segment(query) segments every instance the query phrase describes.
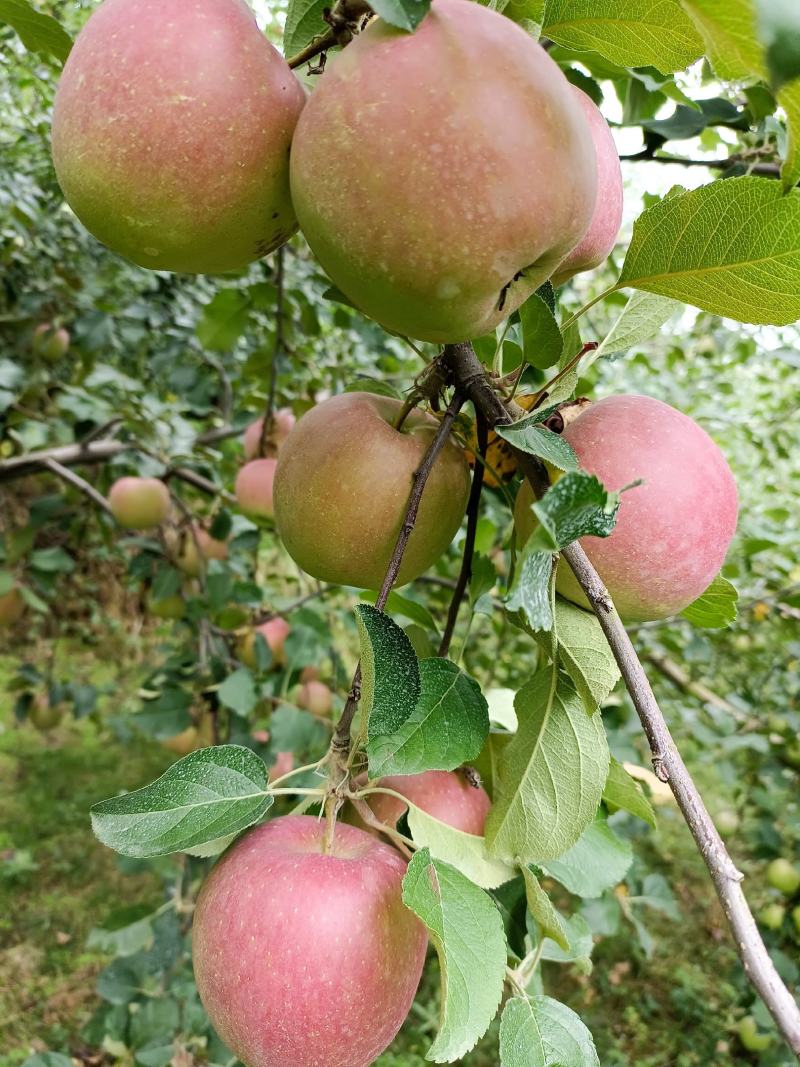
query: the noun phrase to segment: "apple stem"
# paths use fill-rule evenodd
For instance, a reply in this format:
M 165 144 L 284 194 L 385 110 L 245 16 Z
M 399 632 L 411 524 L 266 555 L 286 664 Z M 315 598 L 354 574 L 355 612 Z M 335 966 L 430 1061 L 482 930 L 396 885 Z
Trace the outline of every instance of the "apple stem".
M 615 658 L 650 745 L 654 769 L 658 777 L 669 785 L 706 865 L 726 916 L 747 977 L 768 1008 L 788 1045 L 796 1054 L 800 1054 L 800 1009 L 778 973 L 768 953 L 741 887 L 742 875 L 735 867 L 674 742 L 638 655 L 606 589 L 579 542 L 574 542 L 561 551 L 593 609 Z M 443 358 L 451 370 L 456 386 L 465 392 L 477 411 L 482 411 L 490 427 L 513 420 L 495 393 L 470 343 L 445 345 Z M 518 464 L 538 498 L 548 489 L 549 480 L 546 469 L 538 458 L 517 450 Z

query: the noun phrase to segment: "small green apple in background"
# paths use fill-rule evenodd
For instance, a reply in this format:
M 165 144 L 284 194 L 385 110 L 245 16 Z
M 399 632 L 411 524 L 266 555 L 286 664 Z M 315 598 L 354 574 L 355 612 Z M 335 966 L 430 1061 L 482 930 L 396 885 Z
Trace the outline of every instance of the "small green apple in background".
M 48 693 L 35 693 L 28 712 L 28 717 L 34 727 L 41 732 L 46 732 L 58 726 L 63 718 L 65 711 L 64 703 L 52 703 Z
M 277 454 L 296 421 L 293 412 L 287 407 L 274 412 L 272 423 L 268 436 L 268 440 Z M 251 460 L 259 457 L 263 423 L 263 416 L 250 424 L 245 431 L 243 438 L 243 447 L 246 460 Z
M 644 483 L 623 492 L 616 526 L 609 538 L 585 537 L 580 542 L 610 593 L 619 612 L 626 621 L 653 620 L 677 614 L 705 591 L 720 569 L 736 527 L 738 504 L 733 474 L 719 448 L 699 425 L 682 413 L 655 398 L 617 394 L 592 404 L 567 425 L 562 436 L 573 446 L 582 468 L 597 477 L 608 490 L 619 490 L 641 478 Z M 527 479 L 520 489 L 514 510 L 519 544 L 524 544 L 537 524 L 530 509 L 534 496 Z M 557 570 L 557 589 L 562 596 L 583 607 L 590 606 L 567 564 L 562 561 Z
M 463 832 L 479 836 L 483 834 L 485 821 L 491 806 L 490 798 L 481 785 L 473 786 L 462 773 L 447 771 L 427 771 L 416 775 L 400 776 L 387 776 L 370 783 L 375 786 L 394 790 L 431 816 Z M 386 794 L 377 793 L 368 797 L 367 801 L 375 816 L 382 822 L 393 827 L 407 810 L 407 806 L 399 799 Z
M 797 905 L 792 909 L 791 916 L 795 927 L 797 931 L 798 935 L 800 935 L 800 905 Z
M 376 19 L 338 56 L 332 56 L 298 122 L 291 153 L 291 193 L 302 231 L 326 272 L 357 307 L 391 331 L 431 342 L 460 342 L 491 332 L 546 280 L 582 238 L 591 223 L 598 177 L 591 132 L 581 105 L 559 67 L 526 32 L 506 17 L 468 0 L 436 0 L 412 37 Z
M 235 494 L 240 508 L 248 516 L 258 519 L 270 518 L 274 517 L 273 487 L 277 461 L 274 457 L 251 459 L 238 472 L 235 485 Z
M 407 864 L 393 848 L 352 826 L 337 823 L 332 852 L 323 854 L 324 824 L 314 816 L 285 816 L 255 828 L 238 840 L 213 867 L 198 896 L 193 923 L 193 961 L 199 996 L 218 1034 L 236 1056 L 251 1067 L 368 1067 L 392 1041 L 409 1012 L 420 978 L 426 953 L 427 932 L 415 915 L 402 904 L 401 885 Z
M 169 490 L 163 482 L 156 478 L 124 477 L 114 482 L 108 494 L 108 501 L 112 514 L 119 525 L 127 529 L 142 530 L 158 526 L 168 518 L 171 506 Z
M 383 580 L 406 512 L 413 476 L 439 427 L 434 417 L 416 409 L 411 411 L 399 431 L 393 427 L 403 406 L 399 400 L 362 392 L 349 392 L 324 401 L 303 416 L 285 442 L 280 455 L 274 485 L 275 521 L 285 548 L 300 567 L 322 581 L 378 590 Z M 397 584 L 403 585 L 424 572 L 445 552 L 462 522 L 470 485 L 469 469 L 461 449 L 448 440 L 432 469 L 423 493 L 416 522 L 404 554 Z
M 214 538 L 199 524 L 193 524 L 190 528 L 182 530 L 178 551 L 175 561 L 178 568 L 191 577 L 198 577 L 208 561 L 213 559 L 222 561 L 228 558 L 228 548 L 227 544 Z
M 13 586 L 9 591 L 0 596 L 0 627 L 9 626 L 18 621 L 24 613 L 26 605 L 24 599 L 16 586 Z
M 763 926 L 772 930 L 778 930 L 782 925 L 786 914 L 786 910 L 784 906 L 778 903 L 771 903 L 762 908 L 759 914 L 759 919 Z
M 59 328 L 50 323 L 41 323 L 34 329 L 32 346 L 34 354 L 50 362 L 55 362 L 62 358 L 68 352 L 70 341 L 70 333 L 64 328 Z
M 249 630 L 240 637 L 237 647 L 237 653 L 241 662 L 252 669 L 257 666 L 256 650 L 255 643 L 257 634 L 261 635 L 269 648 L 272 655 L 272 667 L 282 666 L 286 662 L 285 641 L 291 631 L 291 626 L 285 619 L 276 616 Z
M 785 858 L 775 858 L 768 866 L 766 870 L 766 876 L 768 883 L 786 896 L 793 896 L 800 887 L 800 870 Z
M 594 145 L 597 164 L 597 194 L 593 214 L 588 228 L 578 244 L 560 265 L 551 280 L 557 288 L 576 273 L 595 268 L 605 260 L 613 249 L 621 226 L 623 207 L 623 183 L 620 163 L 615 143 L 607 123 L 599 109 L 587 94 L 572 84 L 572 90 L 584 112 L 588 121 Z
M 188 8 L 184 0 L 106 0 L 93 13 L 76 40 L 59 81 L 52 124 L 53 155 L 58 179 L 69 205 L 91 233 L 109 247 L 142 266 L 160 270 L 216 272 L 242 268 L 282 244 L 297 228 L 290 198 L 288 157 L 291 138 L 306 95 L 277 49 L 267 42 L 245 0 L 195 0 Z
M 180 594 L 176 594 L 160 599 L 156 599 L 150 596 L 147 602 L 147 609 L 149 613 L 159 618 L 173 620 L 178 620 L 184 617 L 186 610 L 186 603 L 184 599 Z
M 759 1032 L 755 1019 L 751 1016 L 746 1016 L 739 1021 L 738 1032 L 739 1038 L 744 1048 L 750 1051 L 757 1052 L 766 1050 L 772 1043 L 772 1034 L 764 1033 Z

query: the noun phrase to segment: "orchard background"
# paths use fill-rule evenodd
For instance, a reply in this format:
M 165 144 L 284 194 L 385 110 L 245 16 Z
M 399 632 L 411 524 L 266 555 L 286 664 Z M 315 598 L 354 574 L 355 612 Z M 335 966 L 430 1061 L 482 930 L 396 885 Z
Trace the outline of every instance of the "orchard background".
M 116 855 L 90 835 L 91 805 L 150 783 L 190 749 L 217 741 L 247 746 L 276 776 L 322 759 L 346 701 L 360 648 L 376 656 L 376 678 L 391 667 L 357 629 L 354 608 L 370 594 L 313 581 L 288 556 L 271 520 L 249 520 L 233 497 L 246 428 L 269 409 L 302 415 L 330 396 L 352 389 L 405 399 L 438 349 L 389 334 L 357 311 L 326 278 L 301 236 L 239 274 L 194 276 L 144 270 L 92 239 L 63 201 L 49 152 L 52 105 L 62 60 L 94 4 L 0 0 L 0 257 L 0 595 L 19 587 L 26 609 L 0 636 L 0 1064 L 42 1067 L 111 1063 L 159 1067 L 232 1062 L 197 999 L 189 951 L 193 904 L 211 861 L 180 852 L 147 858 Z M 738 528 L 721 574 L 733 584 L 701 612 L 629 627 L 660 706 L 738 870 L 776 970 L 795 997 L 800 983 L 798 886 L 774 860 L 800 864 L 798 689 L 800 434 L 797 421 L 800 295 L 800 18 L 789 5 L 747 0 L 607 4 L 576 0 L 508 4 L 505 13 L 547 44 L 551 58 L 603 108 L 623 160 L 626 215 L 610 259 L 557 290 L 559 325 L 616 285 L 637 218 L 664 198 L 716 183 L 713 214 L 662 238 L 682 267 L 660 283 L 610 292 L 581 315 L 567 355 L 594 341 L 561 398 L 643 392 L 694 418 L 719 443 L 735 475 L 740 498 Z M 708 874 L 670 791 L 651 771 L 651 753 L 626 688 L 619 681 L 601 700 L 610 752 L 644 783 L 627 810 L 605 798 L 600 825 L 571 859 L 537 869 L 561 920 L 565 948 L 546 938 L 526 911 L 522 878 L 493 889 L 511 954 L 534 963 L 527 992 L 559 1001 L 573 1010 L 550 1052 L 504 1052 L 502 1064 L 623 1064 L 638 1067 L 794 1063 L 768 1011 L 746 979 Z M 494 729 L 508 729 L 510 699 L 546 660 L 546 651 L 503 610 L 510 591 L 527 612 L 536 592 L 518 580 L 510 503 L 520 480 L 483 487 L 470 586 L 459 612 L 449 658 L 481 686 Z M 481 967 L 464 966 L 467 989 L 441 995 L 436 956 L 431 949 L 414 1006 L 379 1067 L 415 1067 L 458 1019 L 475 1046 L 455 1059 L 472 1067 L 498 1064 L 499 1021 L 481 1020 Z M 166 478 L 182 517 L 192 515 L 230 548 L 188 583 L 172 564 L 168 539 L 119 529 L 102 503 L 115 480 L 127 474 Z M 504 332 L 472 339 L 482 362 L 501 377 L 523 369 L 515 397 L 539 391 L 568 360 L 553 349 L 552 316 L 535 296 Z M 425 575 L 391 596 L 385 609 L 422 658 L 436 656 L 464 551 L 465 527 Z M 289 57 L 327 31 L 320 2 L 255 5 L 261 28 Z M 246 638 L 255 622 L 283 616 L 291 627 L 282 654 Z M 734 229 L 745 220 L 737 263 L 712 263 L 712 225 Z M 411 828 L 413 838 L 469 874 L 472 863 L 423 823 Z M 383 0 L 374 10 L 405 30 L 415 27 L 427 5 Z M 82 443 L 98 452 L 89 464 L 55 450 Z M 286 814 L 301 798 L 280 795 L 269 815 Z M 313 771 L 290 781 L 310 789 L 325 783 Z M 310 700 L 307 667 L 328 687 Z M 472 411 L 465 407 L 454 433 L 468 438 Z M 159 618 L 179 594 L 181 619 Z M 312 89 L 320 77 L 303 64 L 297 72 Z M 490 786 L 491 764 L 483 755 L 474 762 Z

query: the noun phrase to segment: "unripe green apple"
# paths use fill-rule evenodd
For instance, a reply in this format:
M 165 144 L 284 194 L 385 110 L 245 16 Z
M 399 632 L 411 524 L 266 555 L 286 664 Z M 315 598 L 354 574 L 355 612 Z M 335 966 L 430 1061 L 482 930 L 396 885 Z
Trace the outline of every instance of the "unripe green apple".
M 70 333 L 65 329 L 56 327 L 50 323 L 42 323 L 35 328 L 33 336 L 33 353 L 49 362 L 55 362 L 62 358 L 68 350 L 70 342 Z
M 51 703 L 49 696 L 43 692 L 35 695 L 27 715 L 35 729 L 41 732 L 45 732 L 56 727 L 62 720 L 65 709 L 62 703 Z
M 52 127 L 53 156 L 59 181 L 71 209 L 99 240 L 139 265 L 160 270 L 215 272 L 240 269 L 282 244 L 297 228 L 289 193 L 288 153 L 295 124 L 305 101 L 304 90 L 276 49 L 269 43 L 244 0 L 106 0 L 93 13 L 76 40 L 58 83 Z
M 276 616 L 250 630 L 240 638 L 237 648 L 240 661 L 252 669 L 256 668 L 257 662 L 255 645 L 256 634 L 260 634 L 264 639 L 272 655 L 272 667 L 282 666 L 286 662 L 285 641 L 291 631 L 290 624 L 284 619 Z
M 763 926 L 771 930 L 778 930 L 782 925 L 786 914 L 786 910 L 784 906 L 778 903 L 770 903 L 761 909 L 759 913 L 759 919 Z
M 321 581 L 373 589 L 381 586 L 406 513 L 413 477 L 438 428 L 435 418 L 416 409 L 410 412 L 399 431 L 393 426 L 403 405 L 397 399 L 354 391 L 324 401 L 302 417 L 287 438 L 280 455 L 274 483 L 275 520 L 283 544 L 298 565 Z M 398 577 L 399 586 L 410 581 L 428 569 L 447 549 L 462 521 L 469 490 L 469 469 L 461 449 L 448 440 L 433 466 L 423 492 L 414 529 L 409 538 Z
M 427 947 L 427 930 L 402 902 L 402 881 L 407 864 L 393 848 L 353 826 L 337 823 L 331 852 L 324 853 L 325 823 L 311 816 L 286 816 L 257 827 L 238 840 L 215 865 L 198 895 L 193 924 L 193 961 L 199 996 L 217 1032 L 236 1057 L 251 1067 L 369 1067 L 393 1039 L 408 1014 L 421 975 Z
M 787 896 L 793 896 L 800 887 L 800 870 L 785 858 L 775 858 L 768 866 L 766 870 L 766 877 L 769 884 Z
M 296 422 L 293 412 L 288 407 L 274 412 L 272 425 L 268 435 L 268 440 L 277 453 Z M 263 423 L 263 417 L 251 423 L 246 430 L 243 439 L 244 454 L 247 460 L 258 458 L 260 447 Z
M 597 170 L 591 133 L 584 112 L 560 69 L 531 36 L 505 16 L 468 0 L 435 0 L 415 33 L 409 35 L 376 18 L 339 56 L 332 56 L 298 122 L 291 153 L 291 193 L 303 233 L 333 282 L 364 312 L 391 331 L 431 342 L 459 342 L 489 333 L 546 280 L 581 239 L 590 224 L 596 196 Z
M 760 1033 L 754 1018 L 751 1016 L 746 1016 L 740 1020 L 738 1028 L 739 1038 L 744 1048 L 750 1051 L 757 1052 L 766 1050 L 772 1044 L 772 1036 L 767 1033 Z
M 608 490 L 619 490 L 641 479 L 643 483 L 623 492 L 615 529 L 608 538 L 584 537 L 580 542 L 610 593 L 622 618 L 631 622 L 664 618 L 678 613 L 704 592 L 720 569 L 736 527 L 737 496 L 734 478 L 720 449 L 698 424 L 677 410 L 651 397 L 618 394 L 592 404 L 564 428 L 563 437 L 573 448 L 583 469 L 596 476 Z M 515 515 L 519 545 L 527 540 L 537 523 L 530 507 L 534 498 L 528 482 L 524 482 L 516 500 Z M 561 595 L 584 608 L 590 606 L 567 563 L 558 563 L 557 588 Z
M 800 905 L 797 905 L 792 909 L 791 916 L 796 929 L 799 935 L 800 933 Z
M 10 626 L 19 620 L 24 613 L 25 609 L 25 601 L 16 586 L 11 588 L 8 592 L 0 596 L 0 627 Z
M 178 620 L 184 617 L 186 609 L 186 603 L 184 599 L 181 595 L 177 593 L 159 600 L 153 598 L 152 596 L 148 598 L 147 606 L 149 613 L 159 618 L 173 620 Z
M 112 514 L 121 527 L 140 531 L 160 525 L 168 517 L 171 507 L 169 490 L 163 482 L 156 478 L 124 477 L 114 482 L 108 494 L 108 501 Z
M 235 494 L 241 510 L 250 517 L 258 519 L 272 518 L 274 514 L 273 487 L 277 460 L 273 458 L 259 458 L 248 461 L 238 472 L 235 487 Z

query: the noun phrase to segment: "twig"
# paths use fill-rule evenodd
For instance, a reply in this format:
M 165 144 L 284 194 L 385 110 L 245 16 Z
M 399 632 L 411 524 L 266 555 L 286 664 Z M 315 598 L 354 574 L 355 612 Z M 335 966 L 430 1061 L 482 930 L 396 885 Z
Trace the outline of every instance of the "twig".
M 677 663 L 668 657 L 648 652 L 645 657 L 656 669 L 679 688 L 702 701 L 722 710 L 740 722 L 749 721 L 749 717 L 745 715 L 726 699 L 720 696 L 703 683 L 695 680 Z
M 219 487 L 208 479 L 187 468 L 169 468 L 162 477 L 165 482 L 172 478 L 176 478 L 189 484 L 209 495 L 217 496 L 230 503 L 235 501 L 233 494 Z
M 110 505 L 104 496 L 86 481 L 74 472 L 63 466 L 55 460 L 51 459 L 46 462 L 47 469 L 66 482 L 72 485 L 92 499 L 94 503 L 107 512 L 111 513 Z
M 575 542 L 560 553 L 571 568 L 597 616 L 638 714 L 651 749 L 655 771 L 659 778 L 669 784 L 706 865 L 727 918 L 748 979 L 764 1001 L 790 1048 L 800 1055 L 800 1009 L 778 974 L 764 944 L 741 887 L 742 876 L 733 863 L 671 736 L 638 656 L 607 591 L 579 543 Z M 454 345 L 445 347 L 445 358 L 452 370 L 455 381 L 483 411 L 491 427 L 501 406 L 492 392 L 480 363 L 469 345 Z M 519 464 L 537 496 L 541 495 L 541 465 L 526 453 L 519 453 Z
M 349 42 L 356 31 L 358 20 L 371 13 L 371 6 L 362 0 L 339 0 L 325 18 L 330 28 L 310 42 L 305 48 L 287 60 L 289 67 L 295 69 L 336 45 L 343 45 Z
M 479 514 L 479 508 L 484 476 L 484 464 L 481 457 L 485 454 L 488 442 L 488 428 L 485 419 L 481 412 L 476 412 L 477 446 L 473 476 L 467 508 L 467 527 L 461 567 L 449 608 L 445 629 L 439 647 L 438 656 L 443 658 L 447 656 L 454 632 L 460 605 L 472 575 L 472 566 Z
M 723 159 L 694 159 L 661 154 L 656 156 L 651 148 L 644 148 L 639 152 L 629 155 L 620 156 L 621 161 L 633 162 L 640 161 L 679 165 L 689 167 L 705 167 L 711 169 L 725 170 L 737 165 L 742 165 L 746 167 L 749 173 L 774 178 L 780 177 L 781 166 L 776 163 L 748 163 L 747 159 L 735 154 Z
M 263 417 L 258 452 L 259 456 L 269 456 L 277 451 L 274 444 L 270 439 L 274 414 L 279 363 L 284 351 L 284 260 L 285 246 L 281 246 L 276 253 L 276 274 L 275 278 L 276 290 L 275 335 L 272 360 L 270 369 L 267 401 Z

